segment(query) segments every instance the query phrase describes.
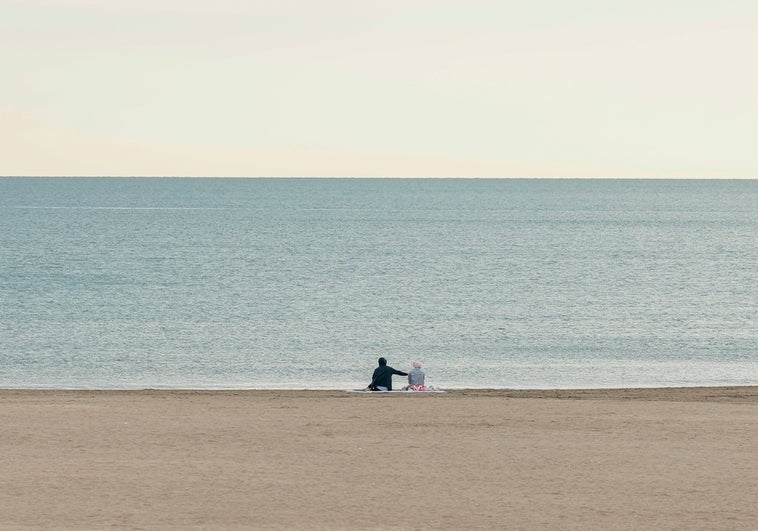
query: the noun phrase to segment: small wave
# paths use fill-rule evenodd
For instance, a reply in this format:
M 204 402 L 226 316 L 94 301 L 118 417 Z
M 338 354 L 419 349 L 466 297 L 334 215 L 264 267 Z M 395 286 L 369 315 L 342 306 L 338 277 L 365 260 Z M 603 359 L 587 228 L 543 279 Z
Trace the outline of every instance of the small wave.
M 15 209 L 32 210 L 115 210 L 156 211 L 179 211 L 202 210 L 211 211 L 226 210 L 222 207 L 135 207 L 113 206 L 27 206 L 23 205 L 11 207 Z

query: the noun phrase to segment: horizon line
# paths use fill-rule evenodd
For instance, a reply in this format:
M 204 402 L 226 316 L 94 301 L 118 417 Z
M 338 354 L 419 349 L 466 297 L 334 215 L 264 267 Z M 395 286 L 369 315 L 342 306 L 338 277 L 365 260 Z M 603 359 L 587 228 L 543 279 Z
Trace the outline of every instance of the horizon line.
M 357 175 L 353 176 L 335 175 L 298 175 L 278 176 L 256 175 L 159 175 L 155 174 L 125 175 L 112 174 L 108 175 L 83 175 L 65 174 L 63 175 L 0 175 L 2 179 L 23 178 L 86 178 L 91 179 L 104 178 L 130 178 L 203 179 L 342 179 L 346 180 L 365 179 L 381 180 L 390 179 L 423 180 L 421 179 L 438 180 L 567 180 L 702 180 L 758 180 L 758 176 L 727 176 L 723 177 L 709 176 L 637 176 L 633 177 L 595 176 L 448 176 L 444 175 L 396 176 L 391 175 L 381 176 L 367 176 Z

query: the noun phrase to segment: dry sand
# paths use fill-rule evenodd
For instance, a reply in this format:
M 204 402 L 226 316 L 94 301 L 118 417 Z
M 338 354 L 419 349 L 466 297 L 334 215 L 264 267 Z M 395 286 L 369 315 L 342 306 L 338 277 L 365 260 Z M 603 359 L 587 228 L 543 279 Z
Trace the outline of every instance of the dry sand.
M 758 529 L 758 387 L 727 388 L 566 391 L 454 391 L 438 395 L 364 395 L 333 391 L 102 391 L 0 391 L 0 528 L 285 529 L 421 529 L 425 528 L 584 529 Z

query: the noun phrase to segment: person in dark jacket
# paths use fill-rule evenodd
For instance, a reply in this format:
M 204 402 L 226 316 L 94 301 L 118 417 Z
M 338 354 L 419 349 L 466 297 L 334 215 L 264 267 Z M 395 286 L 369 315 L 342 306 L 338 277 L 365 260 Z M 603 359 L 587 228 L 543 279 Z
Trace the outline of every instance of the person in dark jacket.
M 397 370 L 387 365 L 387 360 L 383 357 L 379 357 L 378 362 L 379 366 L 374 370 L 371 383 L 369 385 L 365 390 L 378 391 L 392 391 L 392 375 L 408 376 L 408 373 Z

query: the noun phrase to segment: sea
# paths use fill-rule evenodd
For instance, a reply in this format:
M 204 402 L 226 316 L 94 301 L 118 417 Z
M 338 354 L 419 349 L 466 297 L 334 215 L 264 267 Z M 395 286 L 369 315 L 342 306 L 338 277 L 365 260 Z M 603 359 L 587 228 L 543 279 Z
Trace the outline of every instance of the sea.
M 423 363 L 428 383 L 441 388 L 544 389 L 758 385 L 758 180 L 729 180 L 186 178 L 0 178 L 0 388 L 57 389 L 351 389 L 367 385 L 380 355 L 398 370 L 408 370 L 415 359 Z M 396 388 L 405 379 L 395 375 Z

